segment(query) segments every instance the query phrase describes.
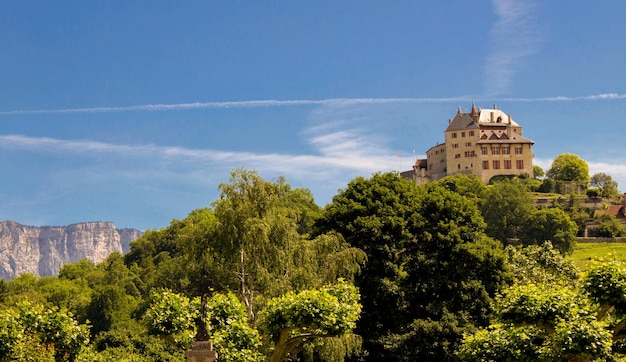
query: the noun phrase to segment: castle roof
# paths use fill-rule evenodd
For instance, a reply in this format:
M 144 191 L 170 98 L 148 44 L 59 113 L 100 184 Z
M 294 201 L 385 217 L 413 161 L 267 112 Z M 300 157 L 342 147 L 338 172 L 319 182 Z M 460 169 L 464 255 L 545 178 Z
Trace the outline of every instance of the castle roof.
M 461 130 L 465 129 L 478 128 L 482 126 L 506 126 L 519 127 L 519 125 L 508 115 L 494 106 L 494 109 L 483 109 L 479 108 L 478 111 L 473 103 L 471 113 L 463 113 L 460 107 L 454 118 L 450 122 L 446 130 L 447 131 Z

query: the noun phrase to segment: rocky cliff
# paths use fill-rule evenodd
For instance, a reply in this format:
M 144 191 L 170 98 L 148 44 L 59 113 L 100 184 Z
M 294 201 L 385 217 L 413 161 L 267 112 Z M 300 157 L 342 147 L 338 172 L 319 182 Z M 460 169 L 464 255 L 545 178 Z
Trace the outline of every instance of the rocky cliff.
M 29 273 L 40 276 L 49 275 L 56 275 L 63 264 L 76 262 L 86 258 L 98 264 L 114 251 L 123 253 L 128 251 L 130 242 L 141 236 L 142 232 L 132 229 L 117 229 L 113 222 L 89 222 L 73 224 L 68 226 L 45 226 L 39 227 L 22 225 L 13 221 L 0 221 L 0 278 L 8 279 L 23 273 Z

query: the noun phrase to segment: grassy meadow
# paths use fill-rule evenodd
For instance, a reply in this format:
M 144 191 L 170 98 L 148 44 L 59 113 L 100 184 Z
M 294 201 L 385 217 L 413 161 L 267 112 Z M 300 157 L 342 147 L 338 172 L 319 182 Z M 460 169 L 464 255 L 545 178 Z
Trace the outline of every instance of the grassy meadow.
M 601 259 L 606 261 L 613 260 L 621 261 L 626 263 L 626 243 L 622 242 L 578 242 L 571 257 L 577 268 L 582 271 L 586 270 L 589 266 L 592 260 L 597 259 Z

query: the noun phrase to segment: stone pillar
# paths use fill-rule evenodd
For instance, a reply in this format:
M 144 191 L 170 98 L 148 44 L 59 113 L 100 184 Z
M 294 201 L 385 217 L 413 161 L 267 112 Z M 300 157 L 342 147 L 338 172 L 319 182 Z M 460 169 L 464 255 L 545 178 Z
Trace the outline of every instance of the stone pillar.
M 195 341 L 192 345 L 192 349 L 185 354 L 190 362 L 213 362 L 217 360 L 217 353 L 212 348 L 212 343 L 209 341 Z

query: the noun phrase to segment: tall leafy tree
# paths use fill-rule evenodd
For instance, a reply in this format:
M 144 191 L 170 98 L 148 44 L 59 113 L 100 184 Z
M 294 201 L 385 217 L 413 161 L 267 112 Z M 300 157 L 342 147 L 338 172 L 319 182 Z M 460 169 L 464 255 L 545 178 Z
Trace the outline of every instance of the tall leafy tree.
M 484 225 L 479 211 L 473 202 L 436 185 L 427 185 L 420 196 L 417 211 L 420 217 L 410 229 L 414 237 L 406 242 L 406 253 L 411 256 L 404 265 L 407 275 L 404 281 L 406 299 L 408 303 L 407 316 L 411 323 L 400 333 L 392 337 L 398 340 L 394 347 L 395 358 L 402 360 L 455 360 L 454 354 L 464 333 L 478 326 L 483 326 L 489 323 L 491 312 L 491 301 L 498 291 L 509 283 L 510 279 L 503 250 L 500 244 L 484 235 Z
M 534 211 L 526 220 L 520 234 L 520 240 L 523 245 L 540 245 L 549 240 L 555 248 L 564 254 L 572 254 L 575 243 L 575 240 L 578 229 L 576 223 L 571 220 L 566 212 L 558 208 L 551 208 Z
M 256 172 L 239 169 L 231 172 L 230 182 L 220 184 L 221 196 L 214 204 L 214 212 L 218 223 L 214 250 L 220 250 L 221 262 L 233 271 L 239 286 L 239 293 L 247 307 L 250 319 L 254 317 L 253 302 L 258 293 L 274 288 L 284 291 L 289 290 L 287 274 L 296 242 L 299 237 L 295 220 L 289 217 L 286 210 L 278 205 L 280 197 L 278 184 L 263 180 Z
M 534 178 L 542 179 L 545 175 L 545 171 L 541 167 L 537 165 L 533 165 L 533 170 Z
M 585 183 L 590 182 L 588 163 L 577 155 L 566 153 L 565 154 L 561 154 L 556 157 L 553 162 L 550 169 L 546 172 L 546 176 L 557 181 L 577 181 Z
M 534 202 L 526 187 L 517 180 L 504 180 L 504 181 L 487 187 L 481 197 L 480 209 L 483 217 L 487 225 L 486 230 L 487 234 L 507 245 L 510 239 L 519 237 L 521 229 L 526 219 L 535 211 Z
M 364 251 L 368 259 L 355 282 L 360 291 L 363 308 L 362 316 L 358 322 L 356 332 L 364 338 L 363 347 L 372 357 L 384 359 L 389 357 L 384 338 L 391 333 L 399 333 L 406 321 L 404 312 L 407 306 L 403 296 L 402 280 L 406 275 L 404 264 L 408 256 L 404 251 L 404 242 L 413 238 L 408 226 L 412 219 L 418 219 L 418 190 L 415 184 L 392 173 L 378 173 L 368 179 L 361 177 L 356 178 L 349 182 L 348 186 L 333 198 L 333 202 L 326 206 L 323 217 L 317 222 L 318 232 L 335 231 L 342 235 L 349 244 Z
M 374 174 L 370 179 L 360 177 L 351 181 L 346 189 L 341 191 L 326 208 L 324 215 L 317 225 L 323 230 L 336 230 L 352 245 L 361 248 L 367 255 L 367 261 L 355 281 L 362 295 L 363 311 L 356 332 L 364 337 L 363 346 L 367 358 L 379 360 L 439 360 L 454 359 L 454 351 L 464 331 L 475 324 L 484 324 L 489 316 L 489 300 L 507 279 L 504 255 L 501 246 L 488 239 L 483 232 L 484 224 L 474 202 L 439 185 L 421 187 L 392 173 Z
M 605 173 L 597 173 L 590 177 L 591 186 L 600 189 L 600 196 L 608 198 L 608 197 L 612 197 L 619 196 L 618 183 L 613 180 L 612 176 Z
M 307 290 L 297 293 L 290 292 L 280 297 L 271 299 L 262 313 L 261 323 L 273 342 L 271 362 L 279 362 L 298 355 L 304 345 L 320 339 L 344 335 L 351 332 L 355 327 L 356 321 L 359 317 L 361 309 L 359 302 L 359 296 L 354 286 L 343 282 L 335 285 L 325 287 L 319 290 Z

